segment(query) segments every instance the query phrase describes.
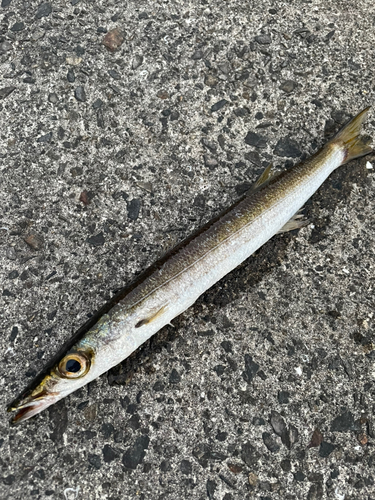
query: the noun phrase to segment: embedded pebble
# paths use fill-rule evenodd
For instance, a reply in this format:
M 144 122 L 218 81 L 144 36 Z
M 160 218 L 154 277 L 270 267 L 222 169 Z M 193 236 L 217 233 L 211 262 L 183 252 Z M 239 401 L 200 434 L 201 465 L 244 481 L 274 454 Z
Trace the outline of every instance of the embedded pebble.
M 132 64 L 132 69 L 134 70 L 138 68 L 142 65 L 143 61 L 143 56 L 138 54 L 134 57 Z
M 323 441 L 320 445 L 319 452 L 319 456 L 323 458 L 327 458 L 335 449 L 335 445 L 334 445 L 331 443 L 330 443 Z
M 10 29 L 14 32 L 19 32 L 25 29 L 25 24 L 22 22 L 15 22 Z
M 40 4 L 35 15 L 36 19 L 40 19 L 44 17 L 48 17 L 51 14 L 52 10 L 52 5 L 49 3 L 43 3 L 41 4 Z
M 262 435 L 262 437 L 263 441 L 267 448 L 267 449 L 273 453 L 277 453 L 280 449 L 280 445 L 277 443 L 276 439 L 272 437 L 270 433 L 266 432 L 265 431 Z
M 292 80 L 287 80 L 283 82 L 282 82 L 279 88 L 286 93 L 290 93 L 295 89 L 296 83 Z
M 58 101 L 58 97 L 56 93 L 50 93 L 48 97 L 48 101 L 52 103 L 52 104 L 56 104 Z
M 149 440 L 148 436 L 141 436 L 136 439 L 134 444 L 126 450 L 123 456 L 122 461 L 123 465 L 128 469 L 136 469 L 138 465 L 142 463 L 149 445 Z
M 92 246 L 96 247 L 97 246 L 102 246 L 105 242 L 105 238 L 103 232 L 101 232 L 97 234 L 88 238 L 87 239 L 86 241 Z
M 8 86 L 10 87 L 5 87 L 0 89 L 0 99 L 3 99 L 9 96 L 16 88 L 17 87 Z
M 272 425 L 274 431 L 278 436 L 282 436 L 286 430 L 286 425 L 285 421 L 281 415 L 275 411 L 273 411 L 272 410 L 270 419 L 271 427 Z
M 266 138 L 254 132 L 250 131 L 246 136 L 245 139 L 245 143 L 251 146 L 257 147 L 263 149 L 261 148 L 266 148 L 267 144 L 267 142 Z
M 10 260 L 16 260 L 17 256 L 16 252 L 14 248 L 15 247 L 8 247 L 6 250 L 6 257 Z
M 71 68 L 70 67 L 67 73 L 67 78 L 68 82 L 73 83 L 75 82 L 75 77 L 74 70 Z
M 262 34 L 264 35 L 259 35 L 254 38 L 257 43 L 261 45 L 266 45 L 271 44 L 272 41 L 270 35 L 266 34 Z
M 360 425 L 354 419 L 354 415 L 349 411 L 338 416 L 331 422 L 331 426 L 330 428 L 331 432 L 344 432 L 352 430 L 353 431 L 358 431 L 361 429 Z
M 289 137 L 285 137 L 279 139 L 274 150 L 274 155 L 280 156 L 294 158 L 300 157 L 302 153 L 299 148 L 299 144 L 293 139 Z
M 86 94 L 83 86 L 79 86 L 75 89 L 74 93 L 76 100 L 80 102 L 86 102 Z
M 8 51 L 12 50 L 12 44 L 8 41 L 4 41 L 0 43 L 0 52 L 5 53 Z
M 224 107 L 228 102 L 226 99 L 222 99 L 211 106 L 211 111 L 215 112 L 218 111 Z
M 107 33 L 103 39 L 103 43 L 106 48 L 111 51 L 114 52 L 119 49 L 119 48 L 122 44 L 124 40 L 124 37 L 122 31 L 118 28 L 114 28 Z
M 24 238 L 25 243 L 34 250 L 41 250 L 43 246 L 43 239 L 40 235 L 34 234 L 29 234 L 28 236 Z
M 128 218 L 133 221 L 137 220 L 140 212 L 141 206 L 141 200 L 136 198 L 128 202 L 127 204 Z
M 51 141 L 52 137 L 52 132 L 50 132 L 42 136 L 38 137 L 37 142 L 44 143 L 49 143 Z
M 103 454 L 103 459 L 105 463 L 109 463 L 116 459 L 119 455 L 118 454 L 110 445 L 106 444 L 103 448 L 102 452 Z

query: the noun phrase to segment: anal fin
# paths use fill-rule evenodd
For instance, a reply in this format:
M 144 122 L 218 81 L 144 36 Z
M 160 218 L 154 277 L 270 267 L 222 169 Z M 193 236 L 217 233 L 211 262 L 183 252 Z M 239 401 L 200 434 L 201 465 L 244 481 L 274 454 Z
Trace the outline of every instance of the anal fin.
M 301 209 L 277 232 L 277 234 L 299 229 L 308 225 L 310 221 L 306 219 L 304 219 L 304 215 L 300 212 L 303 210 Z

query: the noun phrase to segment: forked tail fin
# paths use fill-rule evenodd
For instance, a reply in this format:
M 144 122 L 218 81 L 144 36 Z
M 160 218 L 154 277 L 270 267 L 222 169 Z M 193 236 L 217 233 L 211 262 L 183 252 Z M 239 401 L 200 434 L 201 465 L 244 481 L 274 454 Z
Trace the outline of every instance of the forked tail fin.
M 358 114 L 343 127 L 332 140 L 331 142 L 342 145 L 345 149 L 345 160 L 343 164 L 355 158 L 361 157 L 370 153 L 374 150 L 370 147 L 371 139 L 360 137 L 360 129 L 368 113 L 370 107 L 367 107 Z

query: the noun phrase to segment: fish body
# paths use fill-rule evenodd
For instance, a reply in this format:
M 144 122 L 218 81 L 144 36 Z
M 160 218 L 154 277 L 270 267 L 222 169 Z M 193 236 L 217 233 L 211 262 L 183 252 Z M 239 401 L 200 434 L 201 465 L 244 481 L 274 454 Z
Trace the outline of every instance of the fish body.
M 111 303 L 103 308 L 95 319 L 88 322 L 62 349 L 36 378 L 9 407 L 9 411 L 15 411 L 12 422 L 19 422 L 27 419 L 96 378 L 123 360 L 148 339 L 194 303 L 200 295 L 246 259 L 278 232 L 299 228 L 306 224 L 300 219 L 299 210 L 334 170 L 351 159 L 365 155 L 372 151 L 367 142 L 359 137 L 359 129 L 370 108 L 366 108 L 348 123 L 334 138 L 312 157 L 288 170 L 273 175 L 268 167 L 251 192 L 181 245 L 154 266 L 133 285 L 119 293 Z

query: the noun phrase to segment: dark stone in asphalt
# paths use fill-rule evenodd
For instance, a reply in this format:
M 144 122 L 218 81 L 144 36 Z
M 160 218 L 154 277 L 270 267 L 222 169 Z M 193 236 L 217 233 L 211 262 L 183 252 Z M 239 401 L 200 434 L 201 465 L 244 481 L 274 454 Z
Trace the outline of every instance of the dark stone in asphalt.
M 30 84 L 34 84 L 36 82 L 35 78 L 34 78 L 30 76 L 25 78 L 22 81 L 25 83 Z
M 268 145 L 267 144 L 266 138 L 254 132 L 250 131 L 246 136 L 245 139 L 245 143 L 251 146 L 254 146 L 260 148 L 264 148 Z
M 9 337 L 9 341 L 12 342 L 16 339 L 17 336 L 19 331 L 17 326 L 14 326 L 12 329 L 11 333 Z
M 67 429 L 68 425 L 68 412 L 64 400 L 60 400 L 57 404 L 51 406 L 48 410 L 51 424 L 51 428 L 52 432 L 49 434 L 49 438 L 56 444 L 61 445 L 63 442 L 63 436 Z
M 3 99 L 7 97 L 14 91 L 16 87 L 8 86 L 10 87 L 5 87 L 1 89 L 0 90 L 0 99 Z
M 180 464 L 180 469 L 182 473 L 186 475 L 190 475 L 192 472 L 192 465 L 190 461 L 186 460 L 182 460 Z
M 98 99 L 97 99 L 93 102 L 92 106 L 94 109 L 98 109 L 102 107 L 104 103 L 103 102 L 99 97 Z
M 40 4 L 37 10 L 35 17 L 38 19 L 40 19 L 44 17 L 48 17 L 52 11 L 52 5 L 49 3 L 43 3 L 41 4 Z
M 67 78 L 68 82 L 73 83 L 75 82 L 75 74 L 73 69 L 71 68 L 70 67 L 67 73 Z
M 241 453 L 241 457 L 244 462 L 251 468 L 255 467 L 260 457 L 260 453 L 257 450 L 251 443 L 247 442 L 242 444 Z
M 103 232 L 101 232 L 97 234 L 88 238 L 87 237 L 87 242 L 92 246 L 96 247 L 97 246 L 102 246 L 105 242 L 105 238 Z
M 266 34 L 262 34 L 255 37 L 255 40 L 258 44 L 265 45 L 271 44 L 272 41 L 270 35 Z
M 245 354 L 245 370 L 243 373 L 243 378 L 244 378 L 246 382 L 251 383 L 258 371 L 260 366 L 255 362 L 253 360 L 252 356 Z
M 292 471 L 291 470 L 291 463 L 289 459 L 283 459 L 280 463 L 280 465 L 283 471 L 288 472 Z
M 243 182 L 245 183 L 240 184 L 235 187 L 236 192 L 238 196 L 242 196 L 245 193 L 251 188 L 252 184 L 253 183 L 247 182 Z
M 263 441 L 267 448 L 267 449 L 273 453 L 277 453 L 280 449 L 280 445 L 278 444 L 276 440 L 270 433 L 266 432 L 265 431 L 262 435 L 262 437 Z
M 169 378 L 169 382 L 173 384 L 176 384 L 180 382 L 181 380 L 181 376 L 179 374 L 176 369 L 173 369 L 170 374 Z
M 216 482 L 212 480 L 208 479 L 206 484 L 207 494 L 207 495 L 210 500 L 214 500 L 214 496 L 217 486 Z
M 114 79 L 116 80 L 120 80 L 121 79 L 121 75 L 115 70 L 112 69 L 108 71 L 109 75 Z
M 278 156 L 288 157 L 295 158 L 300 157 L 302 154 L 300 150 L 297 142 L 289 137 L 286 137 L 279 139 L 274 150 L 274 154 Z
M 24 30 L 25 26 L 26 25 L 22 22 L 17 22 L 13 24 L 13 26 L 9 29 L 14 32 L 19 32 L 23 30 Z
M 283 82 L 282 82 L 279 88 L 286 93 L 291 93 L 294 89 L 296 85 L 296 83 L 292 80 L 287 80 Z
M 149 437 L 144 435 L 137 438 L 132 446 L 127 449 L 122 458 L 122 462 L 125 467 L 129 469 L 136 469 L 138 465 L 142 463 L 149 445 Z
M 99 455 L 93 454 L 89 454 L 88 457 L 88 461 L 91 466 L 98 470 L 100 469 L 102 465 L 101 458 Z
M 334 451 L 335 447 L 336 446 L 331 443 L 330 443 L 323 441 L 320 446 L 319 451 L 319 456 L 323 458 L 326 458 Z
M 110 445 L 106 444 L 103 448 L 102 452 L 103 454 L 103 459 L 105 463 L 109 463 L 116 459 L 119 455 L 118 454 Z
M 278 400 L 280 404 L 288 404 L 289 402 L 290 393 L 287 391 L 279 391 L 278 394 Z
M 253 151 L 245 153 L 245 158 L 255 165 L 259 167 L 263 166 L 262 165 L 261 160 L 259 153 L 255 151 Z
M 214 112 L 218 111 L 224 107 L 228 102 L 226 99 L 222 99 L 211 106 L 211 111 Z
M 305 476 L 302 471 L 298 471 L 294 473 L 294 477 L 295 481 L 301 482 L 305 480 Z
M 78 86 L 75 90 L 74 94 L 77 101 L 81 102 L 85 102 L 86 100 L 86 96 L 85 91 L 83 86 Z
M 337 432 L 356 431 L 361 431 L 361 426 L 354 421 L 354 415 L 349 411 L 338 416 L 331 422 L 331 426 L 330 428 L 331 432 Z
M 13 484 L 16 478 L 15 477 L 13 474 L 9 474 L 11 475 L 5 476 L 2 479 L 2 480 L 5 485 L 9 485 Z
M 128 218 L 133 221 L 137 220 L 140 212 L 141 204 L 141 200 L 136 198 L 127 203 Z
M 210 445 L 204 443 L 200 443 L 194 448 L 192 452 L 194 457 L 196 458 L 198 462 L 203 468 L 207 468 L 209 461 L 218 461 L 220 462 L 226 459 L 228 457 L 224 453 L 218 452 L 212 449 Z
M 51 141 L 52 137 L 52 132 L 50 132 L 42 136 L 40 136 L 37 140 L 37 142 L 43 143 L 47 143 Z

